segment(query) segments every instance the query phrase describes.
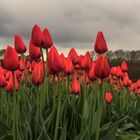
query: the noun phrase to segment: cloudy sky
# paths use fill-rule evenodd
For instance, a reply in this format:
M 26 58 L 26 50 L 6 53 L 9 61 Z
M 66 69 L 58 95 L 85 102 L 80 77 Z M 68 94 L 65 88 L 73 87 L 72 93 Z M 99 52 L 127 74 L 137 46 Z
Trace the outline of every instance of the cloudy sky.
M 96 35 L 98 31 L 103 31 L 105 37 L 107 41 L 108 47 L 111 50 L 121 49 L 128 50 L 136 50 L 140 49 L 140 0 L 0 0 L 0 48 L 5 47 L 9 44 L 13 45 L 13 37 L 15 33 L 21 34 L 28 47 L 28 40 L 30 39 L 32 27 L 37 23 L 42 29 L 46 27 L 48 28 L 51 34 L 53 39 L 56 46 L 59 50 L 59 52 L 63 52 L 68 53 L 69 48 L 75 47 L 79 53 L 83 53 L 87 50 L 92 50 L 95 41 Z

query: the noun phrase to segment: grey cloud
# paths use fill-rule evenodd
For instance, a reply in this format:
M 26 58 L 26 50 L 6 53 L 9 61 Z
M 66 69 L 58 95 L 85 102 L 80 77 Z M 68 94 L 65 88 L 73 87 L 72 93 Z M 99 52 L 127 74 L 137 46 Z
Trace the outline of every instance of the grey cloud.
M 63 0 L 55 1 L 57 0 L 42 0 L 34 2 L 34 0 L 27 0 L 21 1 L 15 0 L 11 0 L 10 7 L 4 7 L 2 17 L 0 13 L 0 35 L 12 37 L 14 33 L 19 33 L 24 39 L 29 40 L 30 38 L 32 28 L 34 24 L 38 24 L 42 29 L 47 26 L 51 33 L 53 38 L 54 42 L 62 47 L 73 47 L 80 48 L 81 46 L 85 46 L 89 49 L 93 44 L 96 37 L 96 33 L 100 30 L 104 32 L 107 42 L 111 49 L 117 48 L 122 48 L 122 45 L 126 49 L 132 49 L 131 44 L 137 49 L 140 44 L 140 32 L 139 28 L 140 24 L 140 14 L 139 16 L 140 8 L 140 3 L 136 0 L 118 0 L 114 1 L 110 0 L 79 0 L 75 1 L 73 0 L 69 1 Z M 10 1 L 6 0 L 5 5 Z

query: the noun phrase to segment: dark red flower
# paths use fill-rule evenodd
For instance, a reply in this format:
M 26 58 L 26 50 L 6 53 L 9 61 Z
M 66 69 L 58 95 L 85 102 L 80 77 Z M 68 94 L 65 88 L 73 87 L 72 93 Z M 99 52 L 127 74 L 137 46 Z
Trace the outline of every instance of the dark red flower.
M 40 48 L 39 48 L 34 45 L 33 44 L 30 40 L 29 47 L 29 55 L 31 60 L 35 60 L 40 58 L 41 56 Z
M 89 52 L 87 51 L 82 61 L 81 65 L 83 69 L 87 72 L 90 70 L 91 66 L 91 58 Z
M 4 71 L 2 67 L 0 65 L 0 87 L 4 87 L 6 84 L 6 78 L 4 76 Z
M 8 46 L 4 54 L 4 62 L 3 60 L 4 64 L 4 68 L 10 71 L 16 71 L 14 70 L 18 69 L 19 64 L 18 57 L 16 50 L 10 46 Z
M 22 57 L 20 57 L 19 64 L 19 70 L 22 71 L 24 70 L 24 63 Z
M 70 57 L 68 55 L 68 58 L 66 58 L 65 63 L 64 72 L 67 74 L 72 74 L 74 71 L 74 67 Z
M 65 64 L 66 59 L 63 53 L 61 53 L 60 56 L 61 60 L 63 64 L 64 66 Z
M 50 49 L 48 53 L 48 62 L 49 72 L 53 74 L 56 73 L 62 72 L 64 68 L 64 66 L 60 57 L 57 50 L 54 46 L 54 44 Z
M 42 37 L 43 46 L 42 47 L 46 49 L 51 47 L 53 44 L 52 38 L 50 34 L 50 33 L 46 27 L 43 31 L 43 39 Z
M 80 91 L 80 84 L 75 75 L 74 77 L 70 91 L 70 92 L 74 94 L 78 94 Z
M 75 49 L 73 48 L 71 48 L 68 55 L 71 59 L 74 65 L 78 64 L 79 62 L 79 57 Z
M 95 46 L 94 44 L 94 49 L 96 53 L 100 54 L 104 53 L 108 51 L 107 45 L 103 34 L 102 32 L 98 32 L 96 37 Z
M 39 26 L 37 25 L 35 25 L 32 30 L 31 40 L 34 45 L 38 47 L 41 47 L 42 45 L 42 32 Z
M 108 63 L 105 57 L 105 56 L 100 55 L 97 60 L 95 65 L 95 69 L 94 73 L 95 71 L 95 76 L 102 79 L 103 78 L 105 78 L 109 76 L 110 74 L 110 68 Z
M 6 86 L 5 89 L 6 92 L 13 92 L 14 91 L 14 87 L 12 74 L 10 71 L 10 77 L 9 81 L 8 81 Z M 15 76 L 15 82 L 16 92 L 19 88 L 19 86 L 16 75 Z
M 39 85 L 43 83 L 44 81 L 45 76 L 44 75 L 42 63 L 37 63 L 39 64 L 36 64 L 34 69 L 32 73 L 32 83 L 36 85 Z
M 26 47 L 23 41 L 23 40 L 20 35 L 16 34 L 15 33 L 14 39 L 14 43 L 16 52 L 20 54 L 22 54 L 26 52 Z
M 91 81 L 96 79 L 95 72 L 94 73 L 95 66 L 95 62 L 93 60 L 91 64 L 91 69 L 89 71 L 88 76 Z

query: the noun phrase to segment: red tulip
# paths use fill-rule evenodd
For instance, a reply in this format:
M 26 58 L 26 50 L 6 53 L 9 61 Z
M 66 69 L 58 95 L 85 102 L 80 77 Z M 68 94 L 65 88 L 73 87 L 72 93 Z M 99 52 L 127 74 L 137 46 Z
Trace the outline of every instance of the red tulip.
M 75 49 L 73 48 L 71 48 L 68 55 L 71 59 L 74 65 L 78 64 L 79 62 L 79 57 Z
M 138 81 L 137 79 L 136 86 L 138 88 L 140 88 L 140 78 Z
M 47 28 L 46 27 L 43 31 L 43 41 L 42 39 L 43 43 L 43 46 L 42 47 L 46 49 L 51 47 L 53 44 L 52 38 Z
M 102 79 L 103 78 L 105 78 L 109 76 L 110 74 L 110 68 L 106 59 L 105 56 L 100 55 L 97 60 L 95 65 L 95 69 L 94 73 L 95 71 L 95 76 Z
M 131 82 L 128 77 L 129 76 L 125 76 L 123 79 L 123 84 L 124 86 L 128 86 L 132 83 Z
M 95 80 L 96 78 L 94 70 L 95 68 L 95 62 L 92 61 L 91 66 L 91 70 L 90 68 L 88 76 L 90 80 Z
M 39 64 L 36 64 L 34 69 L 32 73 L 32 83 L 36 85 L 39 85 L 43 83 L 44 81 L 45 76 L 44 75 L 42 63 L 37 63 Z
M 4 76 L 4 71 L 2 67 L 0 65 L 0 87 L 4 87 L 6 84 L 6 78 Z
M 125 60 L 124 60 L 121 65 L 121 69 L 124 73 L 125 72 L 128 70 L 127 65 Z
M 30 69 L 31 65 L 30 61 L 28 59 L 26 66 L 27 69 Z
M 22 71 L 24 70 L 24 63 L 22 57 L 20 57 L 19 64 L 19 70 Z
M 96 53 L 100 54 L 104 53 L 108 51 L 107 45 L 103 34 L 102 32 L 98 32 L 97 36 L 96 37 L 95 46 L 94 44 L 94 49 Z
M 116 68 L 116 72 L 115 73 L 116 77 L 121 78 L 122 76 L 122 72 L 120 66 L 119 66 L 117 67 Z
M 17 78 L 17 80 L 19 80 L 22 74 L 22 72 L 18 70 L 17 71 L 16 69 L 15 74 Z
M 79 64 L 81 65 L 83 60 L 83 56 L 80 55 L 79 58 Z
M 140 95 L 140 87 L 137 91 L 137 95 Z
M 30 40 L 29 47 L 29 55 L 31 60 L 35 60 L 40 58 L 41 56 L 40 48 L 38 48 L 34 45 L 33 44 Z
M 35 25 L 32 30 L 31 40 L 34 45 L 38 47 L 41 47 L 42 45 L 42 32 L 39 26 L 37 25 Z
M 6 92 L 10 92 L 14 91 L 14 87 L 12 74 L 10 71 L 10 77 L 9 81 L 8 81 L 6 86 L 5 89 Z M 19 88 L 19 86 L 16 75 L 15 76 L 15 84 L 16 92 Z
M 114 75 L 115 75 L 116 71 L 116 67 L 114 66 L 112 67 L 111 68 L 111 74 Z
M 130 90 L 132 93 L 135 89 L 135 87 L 134 83 L 132 83 L 129 88 L 130 88 Z
M 66 61 L 65 57 L 63 53 L 61 53 L 60 56 L 61 60 L 63 64 L 64 65 L 65 65 L 65 61 Z
M 16 52 L 20 54 L 22 54 L 26 52 L 26 47 L 20 35 L 16 34 L 15 33 L 14 39 L 14 43 Z
M 32 61 L 31 66 L 32 71 L 37 63 L 34 61 Z
M 112 94 L 109 92 L 107 92 L 105 96 L 105 100 L 107 104 L 110 104 L 112 101 Z
M 11 78 L 10 77 L 11 72 L 9 71 L 7 71 L 6 74 L 6 79 L 7 81 Z
M 4 68 L 10 71 L 16 71 L 14 70 L 18 69 L 19 64 L 17 52 L 16 53 L 15 49 L 10 46 L 8 46 L 4 54 Z
M 48 62 L 49 72 L 55 74 L 53 73 L 58 73 L 63 71 L 64 67 L 61 59 L 56 48 L 55 49 L 54 44 L 50 49 L 48 53 Z
M 76 77 L 74 75 L 74 77 L 70 91 L 70 92 L 74 94 L 78 94 L 80 91 L 80 84 Z
M 90 70 L 91 66 L 91 58 L 89 52 L 86 52 L 86 53 L 82 61 L 81 65 L 84 70 L 88 72 Z
M 65 63 L 64 72 L 67 74 L 72 74 L 74 70 L 74 67 L 70 57 L 68 55 L 68 59 L 67 57 Z

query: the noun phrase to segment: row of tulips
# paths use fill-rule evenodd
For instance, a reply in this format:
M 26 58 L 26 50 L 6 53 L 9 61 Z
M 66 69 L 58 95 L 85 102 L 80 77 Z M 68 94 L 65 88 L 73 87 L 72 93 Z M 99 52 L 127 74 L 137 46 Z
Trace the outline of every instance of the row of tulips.
M 35 25 L 32 30 L 31 38 L 29 44 L 29 58 L 24 54 L 27 49 L 21 36 L 17 34 L 14 37 L 14 47 L 8 46 L 4 54 L 3 60 L 1 60 L 0 71 L 0 78 L 1 96 L 0 100 L 1 105 L 0 110 L 1 115 L 0 118 L 3 133 L 0 133 L 1 139 L 26 140 L 52 140 L 50 139 L 57 140 L 57 139 L 64 140 L 95 140 L 114 140 L 121 137 L 121 133 L 120 131 L 126 125 L 130 125 L 130 129 L 137 131 L 140 131 L 140 120 L 138 116 L 140 113 L 139 102 L 140 104 L 140 79 L 135 84 L 129 78 L 127 65 L 125 59 L 120 66 L 116 66 L 110 67 L 104 54 L 109 50 L 102 32 L 98 32 L 95 43 L 94 49 L 98 56 L 97 60 L 93 60 L 89 52 L 87 51 L 84 56 L 79 56 L 74 48 L 70 49 L 68 56 L 66 58 L 63 53 L 60 56 L 52 40 L 52 38 L 47 28 L 42 31 L 38 25 Z M 46 52 L 46 61 L 44 58 L 43 48 Z

